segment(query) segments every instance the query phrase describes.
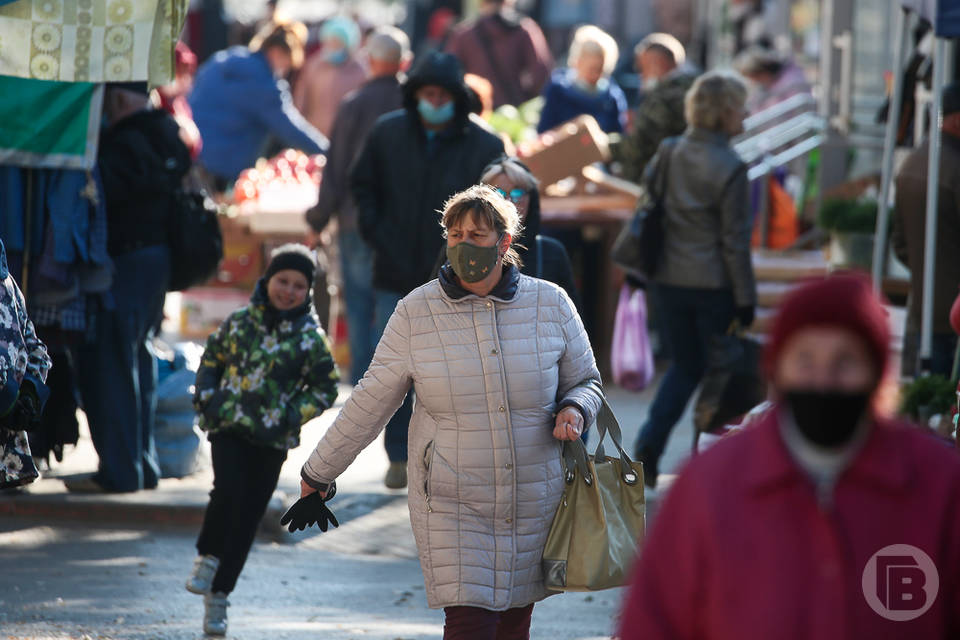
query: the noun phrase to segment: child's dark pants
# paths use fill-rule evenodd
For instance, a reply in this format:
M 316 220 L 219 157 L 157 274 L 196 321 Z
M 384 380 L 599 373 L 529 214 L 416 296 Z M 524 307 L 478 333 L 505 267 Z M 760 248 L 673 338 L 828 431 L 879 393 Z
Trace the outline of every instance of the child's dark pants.
M 257 446 L 230 434 L 216 434 L 210 437 L 214 472 L 214 485 L 196 546 L 200 555 L 213 555 L 221 561 L 212 585 L 212 592 L 230 593 L 234 588 L 253 542 L 257 529 L 278 481 L 281 468 L 287 456 L 287 451 Z

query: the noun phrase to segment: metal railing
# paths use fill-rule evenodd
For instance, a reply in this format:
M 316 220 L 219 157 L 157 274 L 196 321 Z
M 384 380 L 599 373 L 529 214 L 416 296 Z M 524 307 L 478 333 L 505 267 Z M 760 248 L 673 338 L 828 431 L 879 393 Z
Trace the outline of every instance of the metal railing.
M 774 170 L 807 154 L 824 144 L 827 138 L 828 123 L 825 118 L 815 112 L 816 102 L 810 94 L 798 94 L 744 120 L 745 132 L 733 141 L 733 147 L 748 165 L 748 181 L 764 180 L 760 188 L 759 215 L 761 246 L 766 246 L 768 242 L 769 220 L 769 197 L 766 179 Z M 783 117 L 799 110 L 803 111 L 779 123 Z
M 815 111 L 817 106 L 815 98 L 811 94 L 801 93 L 795 95 L 764 110 L 750 116 L 744 120 L 744 132 L 739 138 L 744 138 L 754 134 L 768 123 L 796 110 Z

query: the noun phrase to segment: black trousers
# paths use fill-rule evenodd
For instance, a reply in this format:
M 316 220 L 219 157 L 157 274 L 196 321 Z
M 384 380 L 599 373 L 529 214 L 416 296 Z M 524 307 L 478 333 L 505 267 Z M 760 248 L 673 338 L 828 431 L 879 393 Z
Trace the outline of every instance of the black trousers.
M 254 540 L 257 529 L 278 481 L 280 472 L 288 451 L 256 446 L 230 434 L 216 434 L 210 437 L 214 472 L 214 485 L 196 546 L 199 555 L 212 555 L 221 561 L 212 585 L 212 592 L 230 593 L 234 588 Z

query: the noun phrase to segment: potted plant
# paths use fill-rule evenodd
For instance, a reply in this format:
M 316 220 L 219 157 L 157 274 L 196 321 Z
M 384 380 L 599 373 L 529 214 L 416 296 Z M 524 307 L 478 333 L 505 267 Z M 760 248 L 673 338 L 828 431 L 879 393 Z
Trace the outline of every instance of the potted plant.
M 832 267 L 852 267 L 871 270 L 878 205 L 875 199 L 845 199 L 835 198 L 824 201 L 818 216 L 818 225 L 830 234 L 829 261 Z
M 923 375 L 915 379 L 904 387 L 902 391 L 901 413 L 924 425 L 928 425 L 931 417 L 947 415 L 957 400 L 956 383 L 941 375 Z

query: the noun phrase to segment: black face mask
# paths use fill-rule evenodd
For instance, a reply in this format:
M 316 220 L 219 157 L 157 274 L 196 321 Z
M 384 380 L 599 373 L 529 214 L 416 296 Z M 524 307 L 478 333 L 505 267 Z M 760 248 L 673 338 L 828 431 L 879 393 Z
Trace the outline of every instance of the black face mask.
M 824 448 L 837 448 L 847 444 L 851 441 L 866 411 L 870 396 L 869 392 L 850 393 L 825 391 L 795 390 L 785 392 L 784 396 L 787 406 L 790 410 L 800 433 L 811 443 Z

